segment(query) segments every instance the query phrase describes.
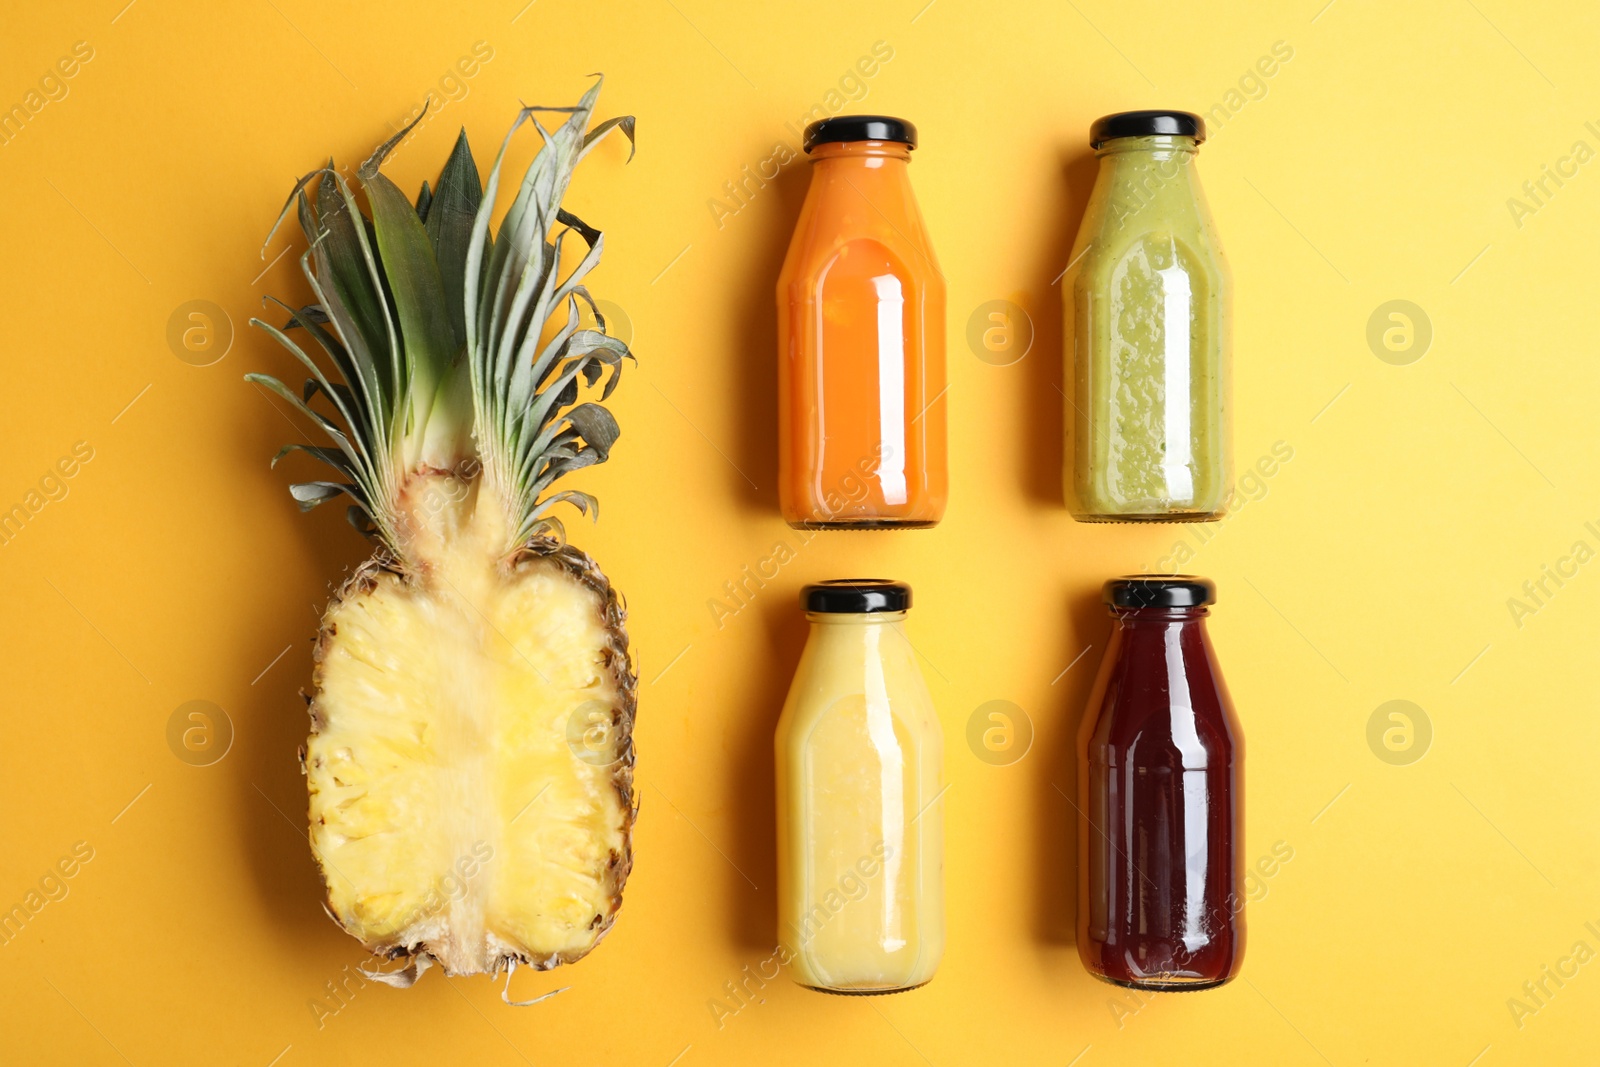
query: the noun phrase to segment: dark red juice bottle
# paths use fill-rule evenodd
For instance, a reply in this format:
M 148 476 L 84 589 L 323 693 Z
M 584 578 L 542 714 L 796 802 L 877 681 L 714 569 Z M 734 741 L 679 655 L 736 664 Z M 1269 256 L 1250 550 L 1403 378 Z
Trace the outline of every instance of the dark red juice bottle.
M 1222 984 L 1237 974 L 1244 947 L 1242 872 L 1237 848 L 1242 836 L 1242 737 L 1204 625 L 1216 589 L 1209 580 L 1184 575 L 1122 577 L 1106 582 L 1103 595 L 1114 621 L 1110 639 L 1079 733 L 1079 888 L 1077 932 L 1080 957 L 1091 974 L 1119 985 L 1152 990 L 1202 989 Z

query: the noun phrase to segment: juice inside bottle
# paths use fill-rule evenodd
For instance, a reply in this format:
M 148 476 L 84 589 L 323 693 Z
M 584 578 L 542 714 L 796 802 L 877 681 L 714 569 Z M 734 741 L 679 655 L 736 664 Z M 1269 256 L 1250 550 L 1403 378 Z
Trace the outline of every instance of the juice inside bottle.
M 779 939 L 796 982 L 812 988 L 837 993 L 886 993 L 912 988 L 930 980 L 941 958 L 943 945 L 941 790 L 942 733 L 903 625 L 909 589 L 899 583 L 853 581 L 809 586 L 805 594 L 812 630 L 781 717 L 776 737 L 779 907 Z
M 1205 135 L 1203 120 L 1189 113 L 1148 111 L 1105 116 L 1090 131 L 1100 165 L 1062 287 L 1073 327 L 1067 424 L 1074 426 L 1066 483 L 1067 499 L 1079 521 L 1207 521 L 1224 515 L 1231 481 L 1230 380 L 1230 275 L 1195 168 L 1197 150 Z
M 916 130 L 901 120 L 870 116 L 841 116 L 808 126 L 805 145 L 812 161 L 812 180 L 778 284 L 780 505 L 785 519 L 796 527 L 929 527 L 941 519 L 947 498 L 944 319 L 944 283 L 909 183 L 907 168 Z
M 1089 972 L 1117 984 L 1147 989 L 1199 989 L 1227 982 L 1238 970 L 1244 947 L 1242 880 L 1238 846 L 1242 821 L 1242 740 L 1205 628 L 1206 604 L 1214 600 L 1214 587 L 1202 578 L 1120 578 L 1107 583 L 1106 594 L 1115 621 L 1110 642 L 1091 696 L 1080 735 L 1078 948 Z

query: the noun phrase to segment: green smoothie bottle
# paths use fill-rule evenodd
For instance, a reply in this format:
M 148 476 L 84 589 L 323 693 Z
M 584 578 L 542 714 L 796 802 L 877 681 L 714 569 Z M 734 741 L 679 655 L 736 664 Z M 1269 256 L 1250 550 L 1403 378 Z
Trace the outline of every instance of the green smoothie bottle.
M 1077 520 L 1097 522 L 1216 520 L 1224 515 L 1230 493 L 1230 277 L 1193 163 L 1206 129 L 1200 116 L 1180 111 L 1133 111 L 1106 116 L 1093 123 L 1090 139 L 1100 166 L 1062 286 L 1067 317 L 1072 323 L 1073 394 L 1066 409 L 1073 451 L 1066 483 L 1067 500 Z

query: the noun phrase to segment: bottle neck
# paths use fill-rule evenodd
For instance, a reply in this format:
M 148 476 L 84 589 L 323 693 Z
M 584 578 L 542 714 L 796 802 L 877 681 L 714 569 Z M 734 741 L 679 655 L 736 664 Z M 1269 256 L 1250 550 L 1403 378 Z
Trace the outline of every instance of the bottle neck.
M 910 147 L 900 142 L 874 141 L 856 141 L 852 142 L 831 142 L 814 146 L 809 154 L 810 161 L 829 170 L 850 169 L 882 169 L 902 171 L 910 159 Z
M 878 626 L 897 626 L 905 621 L 907 611 L 892 612 L 843 613 L 831 612 L 807 612 L 807 617 L 812 625 L 813 631 L 821 630 L 847 630 Z
M 1152 135 L 1146 136 L 1113 138 L 1103 142 L 1094 152 L 1103 162 L 1117 160 L 1136 161 L 1142 157 L 1158 160 L 1178 157 L 1185 164 L 1198 152 L 1198 145 L 1192 137 L 1171 135 Z
M 1120 137 L 1103 143 L 1096 151 L 1102 176 L 1114 182 L 1119 193 L 1129 194 L 1136 203 L 1166 187 L 1175 188 L 1190 182 L 1191 166 L 1198 149 L 1192 138 L 1172 136 Z
M 1105 142 L 1095 151 L 1100 163 L 1094 196 L 1105 213 L 1102 224 L 1116 231 L 1131 226 L 1136 231 L 1158 228 L 1203 226 L 1204 208 L 1195 171 L 1191 165 L 1198 151 L 1192 137 L 1163 136 L 1117 138 Z
M 1199 625 L 1209 616 L 1209 609 L 1205 606 L 1189 608 L 1134 608 L 1109 607 L 1109 612 L 1118 626 L 1126 628 L 1149 627 L 1163 627 L 1188 624 Z

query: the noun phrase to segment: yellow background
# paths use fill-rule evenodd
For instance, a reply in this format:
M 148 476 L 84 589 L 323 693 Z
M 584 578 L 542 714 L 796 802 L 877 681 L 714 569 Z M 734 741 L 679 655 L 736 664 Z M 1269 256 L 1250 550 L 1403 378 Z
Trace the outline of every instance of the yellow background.
M 0 739 L 0 908 L 22 902 L 79 841 L 94 855 L 0 952 L 0 1062 L 26 1064 L 624 1063 L 629 1064 L 1558 1064 L 1592 1059 L 1600 963 L 1589 963 L 1518 1024 L 1506 1002 L 1583 942 L 1600 950 L 1594 775 L 1598 563 L 1587 563 L 1518 627 L 1506 602 L 1583 540 L 1597 549 L 1600 373 L 1592 321 L 1600 162 L 1587 163 L 1519 226 L 1506 201 L 1583 141 L 1600 149 L 1593 7 L 1478 0 L 1217 5 L 855 0 L 793 7 L 704 0 L 344 6 L 293 0 L 95 2 L 13 7 L 0 48 L 0 106 L 20 102 L 79 40 L 94 55 L 0 152 L 4 216 L 0 508 L 20 503 L 80 440 L 94 455 L 0 552 L 6 727 Z M 290 373 L 289 358 L 246 322 L 264 293 L 302 295 L 294 257 L 256 253 L 293 179 L 327 157 L 354 164 L 431 93 L 448 101 L 389 167 L 406 188 L 433 177 L 463 123 L 485 157 L 518 105 L 572 102 L 596 69 L 608 74 L 598 113 L 638 115 L 638 158 L 615 140 L 586 163 L 568 205 L 609 235 L 595 291 L 627 311 L 640 363 L 613 400 L 625 432 L 611 463 L 577 480 L 604 500 L 601 524 L 570 527 L 628 597 L 641 677 L 637 863 L 616 930 L 590 959 L 554 974 L 518 974 L 515 996 L 572 987 L 535 1009 L 507 1009 L 490 981 L 427 978 L 407 993 L 349 981 L 343 1004 L 327 994 L 364 956 L 321 912 L 297 762 L 312 635 L 331 583 L 366 553 L 335 507 L 300 517 L 268 457 L 297 433 L 244 372 Z M 1070 942 L 1072 732 L 1108 630 L 1096 593 L 1106 575 L 1156 566 L 1193 528 L 1076 525 L 1060 504 L 1060 272 L 1088 189 L 1086 127 L 1097 114 L 1139 106 L 1212 108 L 1281 40 L 1294 54 L 1215 130 L 1198 163 L 1235 277 L 1236 453 L 1240 472 L 1282 440 L 1294 454 L 1188 564 L 1221 588 L 1211 629 L 1248 738 L 1247 861 L 1292 847 L 1253 905 L 1243 976 L 1223 990 L 1139 1001 L 1087 977 Z M 932 533 L 819 536 L 720 628 L 709 602 L 791 535 L 775 515 L 773 282 L 807 178 L 797 162 L 720 225 L 708 201 L 764 158 L 879 40 L 894 50 L 849 108 L 907 115 L 923 132 L 912 175 L 949 284 L 951 511 Z M 887 999 L 829 999 L 778 981 L 720 1025 L 709 1003 L 773 948 L 770 732 L 805 632 L 794 594 L 807 579 L 871 573 L 908 579 L 918 595 L 910 626 L 946 729 L 949 949 L 927 989 Z M 1012 300 L 1032 314 L 1033 350 L 1009 367 L 980 361 L 964 341 L 969 315 L 989 300 Z M 1036 732 L 1028 754 L 1006 767 L 980 762 L 965 744 L 968 716 L 992 699 L 1018 704 Z M 222 760 L 192 767 L 167 746 L 168 718 L 191 699 L 223 707 L 236 735 Z M 1392 298 L 1424 308 L 1435 334 L 1423 359 L 1395 367 L 1368 348 L 1367 319 Z M 168 317 L 192 299 L 224 308 L 235 335 L 224 359 L 198 368 L 168 347 Z M 1394 698 L 1420 705 L 1434 734 L 1422 760 L 1392 766 L 1367 745 L 1368 718 Z M 481 40 L 494 54 L 469 80 L 440 81 Z

